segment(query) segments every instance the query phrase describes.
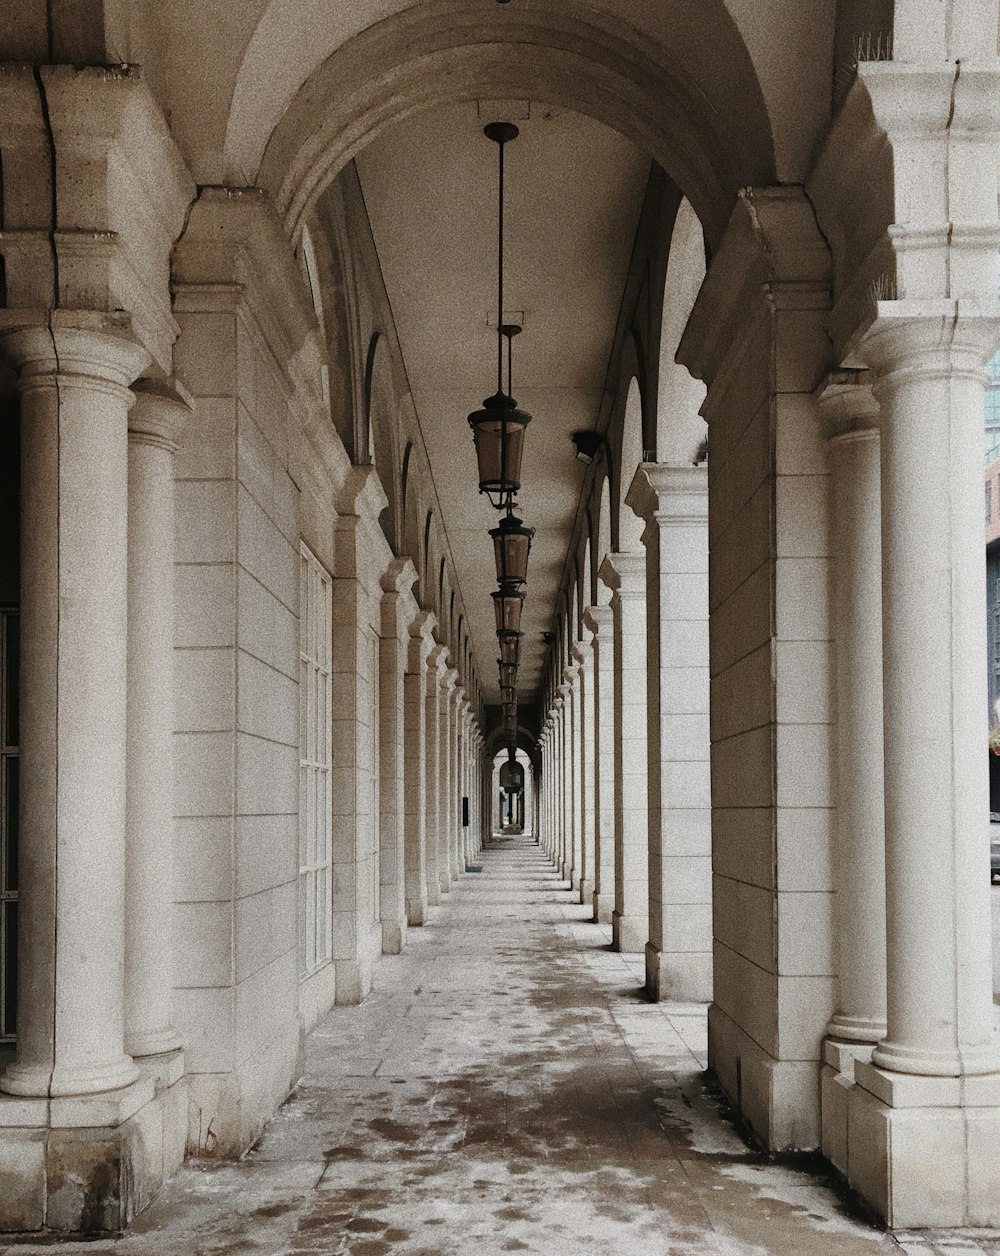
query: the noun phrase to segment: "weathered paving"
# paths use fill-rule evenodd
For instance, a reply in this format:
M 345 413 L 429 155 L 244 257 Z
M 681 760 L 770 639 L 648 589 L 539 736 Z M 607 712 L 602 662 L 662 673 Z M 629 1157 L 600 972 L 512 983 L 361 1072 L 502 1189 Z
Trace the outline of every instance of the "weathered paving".
M 410 931 L 406 955 L 383 959 L 375 992 L 361 1007 L 335 1009 L 309 1038 L 306 1076 L 250 1153 L 238 1164 L 189 1163 L 125 1238 L 63 1246 L 93 1256 L 198 1256 L 258 1253 L 267 1256 L 456 1256 L 519 1252 L 551 1256 L 858 1256 L 899 1251 L 902 1245 L 849 1213 L 828 1180 L 812 1166 L 773 1164 L 743 1143 L 705 1077 L 705 1015 L 700 1005 L 650 1004 L 639 995 L 643 958 L 612 954 L 607 930 L 588 921 L 537 846 L 521 840 L 483 853 L 483 873 L 466 875 L 424 928 Z M 958 1237 L 906 1236 L 904 1250 L 924 1256 L 946 1251 L 1000 1252 L 987 1235 Z M 52 1252 L 52 1247 L 16 1245 L 3 1253 Z

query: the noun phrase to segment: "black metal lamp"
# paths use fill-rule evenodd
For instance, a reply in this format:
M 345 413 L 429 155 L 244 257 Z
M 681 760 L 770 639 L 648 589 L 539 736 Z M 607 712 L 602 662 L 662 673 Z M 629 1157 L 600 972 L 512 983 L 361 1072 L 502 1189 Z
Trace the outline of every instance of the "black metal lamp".
M 509 664 L 516 668 L 520 661 L 521 642 L 523 635 L 520 631 L 498 630 L 497 635 L 500 648 L 501 664 Z
M 516 686 L 516 681 L 518 666 L 513 663 L 506 663 L 501 660 L 498 660 L 500 683 L 501 688 Z
M 520 330 L 503 324 L 504 258 L 504 149 L 506 144 L 518 136 L 518 128 L 510 122 L 495 122 L 484 127 L 484 134 L 498 145 L 499 155 L 497 393 L 485 400 L 482 408 L 469 416 L 477 456 L 480 492 L 486 494 L 497 509 L 509 508 L 520 485 L 520 473 L 525 430 L 532 417 L 527 412 L 519 409 L 511 394 L 509 378 L 507 394 L 503 388 L 503 339 L 508 337 L 508 358 L 510 338 Z
M 504 704 L 512 703 L 516 702 L 516 690 L 514 686 L 510 686 L 502 685 L 500 690 L 501 694 L 501 699 Z
M 497 579 L 502 584 L 523 584 L 526 580 L 528 560 L 534 529 L 525 526 L 521 520 L 509 513 L 502 519 L 497 527 L 490 530 L 494 545 Z
M 524 591 L 511 584 L 504 584 L 491 595 L 494 603 L 497 631 L 520 631 L 521 612 L 525 595 Z

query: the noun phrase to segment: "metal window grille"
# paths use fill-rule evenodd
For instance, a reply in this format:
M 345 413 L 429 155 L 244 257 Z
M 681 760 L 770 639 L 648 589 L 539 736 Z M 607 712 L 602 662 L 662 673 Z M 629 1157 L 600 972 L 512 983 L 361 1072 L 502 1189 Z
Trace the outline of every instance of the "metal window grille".
M 300 776 L 298 916 L 298 956 L 300 976 L 306 977 L 331 959 L 332 909 L 332 756 L 331 727 L 332 579 L 304 544 L 300 548 Z
M 19 649 L 19 616 L 16 610 L 0 609 L 0 1041 L 11 1041 L 16 1034 L 17 972 L 19 780 L 19 714 L 18 691 Z

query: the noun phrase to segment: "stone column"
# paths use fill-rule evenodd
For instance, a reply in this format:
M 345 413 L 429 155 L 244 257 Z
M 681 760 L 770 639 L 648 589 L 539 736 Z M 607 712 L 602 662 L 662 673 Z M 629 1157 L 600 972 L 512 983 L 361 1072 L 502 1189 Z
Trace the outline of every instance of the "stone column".
M 112 315 L 54 314 L 45 326 L 11 328 L 2 334 L 3 353 L 18 369 L 21 400 L 22 481 L 21 836 L 18 1037 L 16 1058 L 0 1080 L 0 1089 L 14 1095 L 45 1097 L 84 1095 L 126 1087 L 140 1076 L 124 1048 L 124 878 L 125 872 L 128 445 L 128 412 L 135 399 L 129 387 L 150 359 L 145 350 L 119 332 Z
M 615 845 L 614 666 L 613 613 L 610 607 L 594 605 L 584 611 L 584 623 L 593 634 L 592 646 L 594 686 L 593 724 L 594 732 L 594 896 L 593 903 L 595 921 L 611 924 L 615 900 Z
M 557 750 L 556 755 L 557 777 L 557 866 L 561 879 L 569 881 L 571 854 L 571 827 L 568 803 L 568 767 L 567 763 L 568 721 L 568 686 L 558 685 L 555 703 L 557 726 Z
M 614 553 L 606 556 L 598 576 L 612 592 L 614 655 L 615 820 L 615 907 L 612 920 L 614 950 L 643 953 L 648 937 L 648 858 L 646 686 L 645 558 L 641 554 Z
M 924 314 L 923 304 L 883 303 L 859 350 L 876 372 L 873 387 L 880 407 L 888 1037 L 875 1048 L 872 1067 L 858 1065 L 859 1082 L 890 1104 L 933 1105 L 941 1090 L 931 1080 L 999 1073 L 1000 1064 L 993 1022 L 989 877 L 984 829 L 988 808 L 984 730 L 985 586 L 982 571 L 982 444 L 984 365 L 996 341 L 996 320 L 966 316 L 955 302 L 941 302 L 941 312 Z M 894 1083 L 898 1076 L 928 1078 L 926 1085 Z M 1000 1123 L 992 1110 L 993 1138 L 1000 1136 Z M 990 1101 L 1000 1101 L 1000 1076 Z M 927 1153 L 938 1138 L 927 1131 Z
M 564 668 L 566 744 L 564 759 L 566 767 L 567 788 L 566 792 L 567 810 L 567 877 L 572 891 L 580 892 L 582 853 L 582 838 L 580 808 L 580 789 L 579 756 L 580 730 L 579 665 L 572 662 Z
M 404 681 L 410 645 L 410 626 L 414 621 L 417 608 L 412 590 L 418 576 L 409 557 L 393 558 L 381 581 L 379 693 L 379 842 L 380 912 L 383 954 L 399 954 L 403 950 L 408 916 L 406 907 L 405 796 Z
M 434 647 L 433 630 L 436 618 L 431 611 L 419 611 L 410 625 L 407 664 L 404 680 L 404 753 L 405 831 L 404 835 L 406 916 L 410 926 L 426 924 L 429 901 L 428 886 L 427 818 L 430 805 L 428 794 L 427 679 L 428 659 Z
M 712 902 L 708 602 L 708 488 L 706 467 L 643 464 L 637 470 L 626 501 L 646 523 L 642 539 L 646 550 L 646 648 L 649 877 L 649 940 L 646 947 L 646 985 L 651 998 L 708 1002 L 712 996 Z
M 171 945 L 174 888 L 172 775 L 167 769 L 173 756 L 174 530 L 174 458 L 183 429 L 191 414 L 191 401 L 180 385 L 141 380 L 129 419 L 128 536 L 128 583 L 125 910 L 125 1048 L 155 1080 L 170 1084 L 183 1074 L 183 1058 L 171 1011 L 173 951 Z
M 441 676 L 440 695 L 441 710 L 440 723 L 439 864 L 440 885 L 442 893 L 450 892 L 453 866 L 452 846 L 453 842 L 453 829 L 452 804 L 454 771 L 452 749 L 453 727 L 453 705 L 452 698 L 457 680 L 457 670 L 448 666 Z
M 596 738 L 595 715 L 596 708 L 594 655 L 589 638 L 578 642 L 572 654 L 579 666 L 580 730 L 579 757 L 581 844 L 581 903 L 586 906 L 592 906 L 595 889 L 595 824 L 596 808 L 595 785 Z
M 441 689 L 447 654 L 446 646 L 434 645 L 427 656 L 425 714 L 426 799 L 425 822 L 428 903 L 435 906 L 440 903 L 444 880 L 442 876 L 443 861 L 441 845 L 442 733 L 441 718 Z
M 455 685 L 450 694 L 451 708 L 449 717 L 450 737 L 449 749 L 451 790 L 449 804 L 449 837 L 450 867 L 452 880 L 458 880 L 465 866 L 461 863 L 460 795 L 461 791 L 461 754 L 460 750 L 462 706 L 465 695 L 459 685 L 458 672 L 455 668 Z
M 880 452 L 878 409 L 864 372 L 843 372 L 830 377 L 818 400 L 830 442 L 835 549 L 834 628 L 839 665 L 836 670 L 838 787 L 836 798 L 836 923 L 838 987 L 836 1011 L 827 1030 L 831 1039 L 852 1044 L 874 1044 L 886 1035 L 886 960 L 881 587 Z M 836 1058 L 853 1077 L 853 1070 L 837 1053 Z

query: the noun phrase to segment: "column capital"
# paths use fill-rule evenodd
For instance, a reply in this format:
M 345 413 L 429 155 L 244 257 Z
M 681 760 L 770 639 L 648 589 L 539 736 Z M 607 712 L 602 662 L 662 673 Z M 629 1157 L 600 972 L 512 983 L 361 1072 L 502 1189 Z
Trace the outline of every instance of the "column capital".
M 985 383 L 985 366 L 993 354 L 1000 329 L 1000 302 L 941 299 L 881 301 L 876 303 L 874 317 L 853 346 L 853 353 L 874 369 L 872 385 L 876 399 L 890 381 L 912 378 L 968 377 Z
M 392 558 L 381 578 L 380 584 L 383 591 L 388 594 L 399 594 L 405 589 L 410 589 L 417 580 L 417 573 L 412 561 L 408 556 Z
M 869 438 L 877 435 L 879 408 L 872 389 L 871 373 L 866 369 L 843 368 L 829 373 L 816 389 L 814 396 L 828 440 Z
M 704 521 L 707 511 L 708 480 L 706 464 L 678 466 L 655 463 L 643 463 L 638 467 L 625 501 L 636 514 L 648 524 L 655 521 L 661 524 L 669 522 Z
M 130 442 L 154 445 L 172 453 L 176 452 L 184 429 L 191 417 L 195 401 L 180 382 L 175 380 L 143 378 L 132 387 L 136 399 L 130 413 L 128 426 Z
M 409 642 L 407 671 L 411 674 L 418 674 L 429 658 L 434 648 L 433 629 L 436 618 L 433 612 L 419 609 L 409 624 Z
M 583 613 L 583 621 L 593 634 L 593 642 L 600 640 L 602 636 L 610 633 L 613 626 L 613 612 L 610 606 L 596 605 L 586 607 Z
M 449 701 L 458 682 L 459 675 L 457 669 L 452 666 L 447 666 L 440 676 L 440 684 L 445 691 Z
M 599 579 L 614 593 L 625 596 L 643 594 L 645 590 L 645 553 L 637 553 L 616 552 L 607 554 L 598 572 Z
M 592 641 L 589 637 L 578 640 L 574 645 L 571 651 L 571 657 L 573 658 L 578 674 L 580 673 L 588 662 L 592 654 Z
M 43 320 L 17 310 L 0 311 L 0 353 L 17 369 L 21 394 L 37 389 L 53 389 L 58 385 L 110 391 L 130 407 L 136 399 L 129 389 L 150 361 L 150 354 L 133 338 L 129 317 L 90 311 L 54 311 Z
M 568 691 L 572 691 L 574 683 L 579 676 L 580 668 L 579 662 L 574 661 L 566 665 L 563 670 L 563 678 Z
M 447 661 L 448 653 L 446 645 L 436 644 L 431 647 L 427 659 L 428 669 L 436 673 L 440 679 L 448 665 Z

